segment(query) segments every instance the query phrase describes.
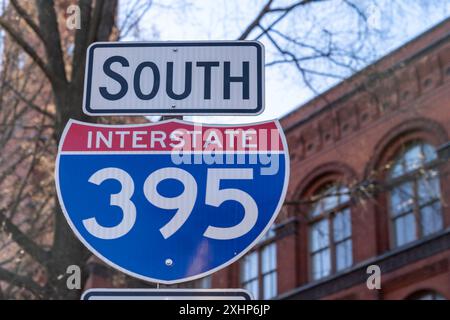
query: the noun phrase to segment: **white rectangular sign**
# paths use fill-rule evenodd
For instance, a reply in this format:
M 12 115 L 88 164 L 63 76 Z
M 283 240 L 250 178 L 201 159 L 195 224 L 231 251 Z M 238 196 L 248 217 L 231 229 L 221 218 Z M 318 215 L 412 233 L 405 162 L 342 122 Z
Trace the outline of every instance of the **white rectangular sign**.
M 86 66 L 83 109 L 86 114 L 103 116 L 104 115 L 258 115 L 264 110 L 264 46 L 256 41 L 204 41 L 202 42 L 104 42 L 94 43 L 88 48 Z
M 89 289 L 83 293 L 81 300 L 252 300 L 251 294 L 247 291 L 242 289 Z

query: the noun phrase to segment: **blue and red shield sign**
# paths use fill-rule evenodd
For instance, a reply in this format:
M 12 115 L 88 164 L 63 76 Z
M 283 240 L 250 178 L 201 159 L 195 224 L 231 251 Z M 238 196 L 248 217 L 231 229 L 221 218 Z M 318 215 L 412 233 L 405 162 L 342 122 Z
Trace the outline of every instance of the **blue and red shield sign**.
M 55 178 L 59 200 L 67 220 L 76 235 L 93 253 L 112 266 L 128 274 L 145 280 L 167 284 L 188 281 L 205 276 L 226 266 L 235 261 L 253 247 L 273 223 L 283 203 L 287 189 L 289 173 L 289 159 L 284 135 L 277 121 L 254 124 L 225 126 L 196 124 L 178 120 L 172 120 L 149 124 L 112 126 L 85 123 L 71 120 L 66 127 L 60 143 L 55 171 Z

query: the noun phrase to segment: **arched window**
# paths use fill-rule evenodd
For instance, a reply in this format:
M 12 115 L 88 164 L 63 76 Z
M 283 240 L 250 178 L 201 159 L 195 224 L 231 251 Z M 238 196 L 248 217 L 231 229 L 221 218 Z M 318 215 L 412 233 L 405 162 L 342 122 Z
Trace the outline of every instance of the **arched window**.
M 430 145 L 419 141 L 415 141 L 404 146 L 395 159 L 389 172 L 388 183 L 390 185 L 389 202 L 389 208 L 392 225 L 393 237 L 393 242 L 395 246 L 400 246 L 443 229 L 443 222 L 441 210 L 439 178 L 438 171 L 432 168 L 433 162 L 438 158 L 435 149 Z
M 241 271 L 240 277 L 242 287 L 252 293 L 254 299 L 271 299 L 277 295 L 277 267 L 275 233 L 274 229 L 272 226 L 251 252 L 244 256 L 240 263 Z
M 309 213 L 310 225 L 310 256 L 311 276 L 313 280 L 317 280 L 338 271 L 345 269 L 352 265 L 353 261 L 352 253 L 351 226 L 351 218 L 349 202 L 350 198 L 348 188 L 335 184 L 325 186 L 313 197 L 318 199 L 312 207 Z
M 414 293 L 408 297 L 407 296 L 407 300 L 446 300 L 446 298 L 438 292 L 430 290 L 424 290 Z

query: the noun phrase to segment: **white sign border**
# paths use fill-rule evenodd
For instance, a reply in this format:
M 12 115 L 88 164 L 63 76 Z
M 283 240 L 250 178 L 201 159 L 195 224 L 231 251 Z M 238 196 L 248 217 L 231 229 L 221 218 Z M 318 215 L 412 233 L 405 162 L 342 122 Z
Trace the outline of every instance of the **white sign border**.
M 133 295 L 137 296 L 160 297 L 168 296 L 169 297 L 194 297 L 198 300 L 253 300 L 252 294 L 248 291 L 240 288 L 236 289 L 194 289 L 176 288 L 172 289 L 166 288 L 159 289 L 159 288 L 151 289 L 153 288 L 125 288 L 121 289 L 117 288 L 91 288 L 82 293 L 80 300 L 90 300 L 90 296 L 100 296 L 104 297 L 109 296 L 120 297 L 120 295 L 133 297 Z M 244 299 L 221 299 L 221 297 L 240 297 Z M 184 299 L 149 299 L 152 300 L 186 300 Z M 213 297 L 217 299 L 200 299 L 203 297 Z M 111 300 L 109 299 L 92 299 L 95 300 Z M 142 301 L 147 299 L 138 299 Z
M 61 194 L 59 182 L 59 163 L 62 146 L 68 131 L 72 124 L 89 125 L 94 125 L 100 127 L 104 127 L 113 128 L 153 126 L 171 122 L 176 122 L 189 125 L 195 125 L 196 123 L 188 121 L 176 119 L 170 119 L 153 123 L 141 124 L 115 125 L 111 125 L 88 123 L 72 119 L 67 122 L 61 137 L 58 148 L 58 152 L 55 164 L 55 173 L 54 171 L 56 189 L 58 198 L 61 208 L 70 227 L 80 241 L 96 256 L 108 265 L 124 273 L 136 278 L 146 281 L 168 285 L 191 281 L 210 275 L 230 265 L 239 259 L 252 249 L 268 231 L 274 222 L 282 207 L 285 199 L 289 183 L 290 171 L 290 160 L 288 147 L 285 135 L 280 123 L 277 119 L 266 121 L 247 124 L 226 125 L 220 124 L 207 124 L 208 126 L 217 127 L 227 127 L 240 126 L 242 127 L 260 125 L 266 123 L 270 123 L 274 122 L 279 131 L 284 150 L 285 158 L 285 173 L 283 189 L 277 206 L 271 219 L 258 237 L 236 256 L 228 261 L 208 271 L 192 276 L 176 280 L 168 281 L 149 277 L 141 275 L 126 269 L 109 260 L 92 247 L 81 235 L 73 223 L 67 211 Z
M 85 71 L 82 109 L 85 114 L 91 116 L 156 116 L 160 115 L 167 116 L 171 115 L 176 116 L 205 116 L 209 115 L 220 116 L 255 116 L 261 114 L 265 109 L 265 51 L 264 46 L 260 41 L 246 40 L 233 40 L 211 41 L 205 40 L 203 41 L 160 41 L 138 42 L 131 41 L 103 42 L 96 42 L 91 44 L 87 49 Z M 255 109 L 230 109 L 230 111 L 220 111 L 221 109 L 187 109 L 193 111 L 166 109 L 167 108 L 144 111 L 143 109 L 136 109 L 135 113 L 132 109 L 118 109 L 116 113 L 110 109 L 102 110 L 95 110 L 91 108 L 88 102 L 90 102 L 92 74 L 93 66 L 93 53 L 96 47 L 139 47 L 139 45 L 146 46 L 165 46 L 169 47 L 178 46 L 212 46 L 216 45 L 229 46 L 255 46 L 258 50 L 258 58 L 259 62 L 257 67 L 259 75 L 257 77 L 258 83 L 257 87 L 258 95 L 258 102 Z

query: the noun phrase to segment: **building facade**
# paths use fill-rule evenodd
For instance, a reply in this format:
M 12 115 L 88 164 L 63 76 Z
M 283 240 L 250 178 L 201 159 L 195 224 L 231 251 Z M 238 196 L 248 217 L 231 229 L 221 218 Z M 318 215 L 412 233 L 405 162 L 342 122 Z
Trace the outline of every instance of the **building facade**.
M 258 246 L 237 263 L 212 276 L 212 287 L 245 287 L 258 299 L 450 299 L 450 186 L 448 152 L 450 125 L 450 20 L 447 20 L 367 68 L 284 117 L 281 121 L 287 137 L 291 160 L 291 175 L 286 203 L 272 230 Z M 375 278 L 379 271 L 381 275 L 379 286 Z

